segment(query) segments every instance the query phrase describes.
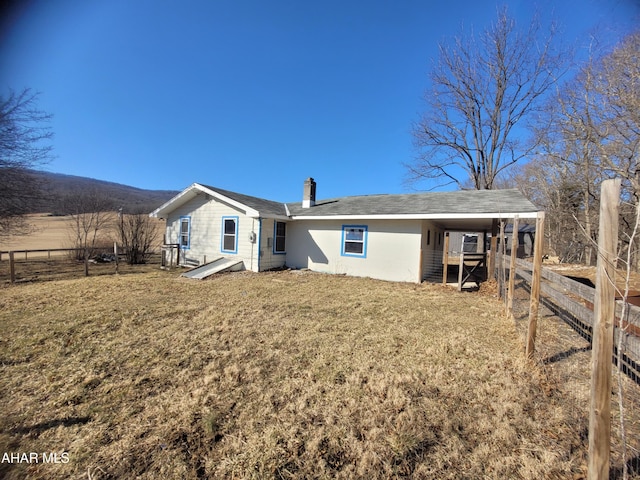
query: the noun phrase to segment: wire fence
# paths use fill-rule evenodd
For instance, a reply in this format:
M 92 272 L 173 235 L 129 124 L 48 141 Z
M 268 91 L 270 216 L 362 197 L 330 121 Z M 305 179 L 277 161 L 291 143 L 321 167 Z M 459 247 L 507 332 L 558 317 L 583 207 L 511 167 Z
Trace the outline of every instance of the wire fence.
M 0 251 L 0 283 L 18 283 L 73 278 L 77 278 L 87 275 L 92 276 L 130 273 L 144 269 L 146 265 L 126 265 L 124 252 L 120 251 L 116 260 L 113 247 L 93 250 L 91 257 L 85 264 L 84 257 L 84 249 L 52 249 L 5 251 Z M 150 256 L 146 266 L 152 265 L 156 266 L 160 264 L 160 254 L 155 253 Z
M 460 281 L 461 256 L 463 252 L 453 251 L 446 254 L 442 251 L 423 251 L 422 258 L 423 280 L 433 283 L 439 283 L 456 284 Z M 473 278 L 487 278 L 487 267 L 486 263 L 482 263 L 476 266 L 477 260 L 473 260 L 470 265 L 468 261 L 462 267 L 467 269 L 467 273 L 473 269 Z M 468 282 L 465 286 L 472 289 L 476 289 L 480 286 L 475 282 Z M 476 253 L 464 252 L 465 257 L 474 257 Z M 463 270 L 463 279 L 468 277 Z M 476 255 L 482 255 L 486 258 L 486 254 L 482 253 Z M 445 269 L 446 271 L 446 282 L 445 279 Z
M 594 289 L 587 281 L 582 282 L 568 278 L 544 267 L 542 273 L 540 302 L 534 358 L 553 386 L 562 391 L 564 395 L 573 405 L 574 420 L 583 427 L 582 433 L 586 444 L 588 436 L 592 361 L 591 343 Z M 627 463 L 627 471 L 637 479 L 640 475 L 640 308 L 629 306 L 623 319 L 619 319 L 622 309 L 618 301 L 616 326 L 614 337 L 614 357 L 611 364 L 613 381 L 612 385 L 611 452 L 610 478 L 622 478 L 623 464 Z M 517 260 L 512 312 L 516 329 L 525 342 L 527 336 L 530 302 L 532 263 Z M 505 256 L 504 263 L 498 254 L 497 271 L 499 293 L 506 305 L 510 258 Z

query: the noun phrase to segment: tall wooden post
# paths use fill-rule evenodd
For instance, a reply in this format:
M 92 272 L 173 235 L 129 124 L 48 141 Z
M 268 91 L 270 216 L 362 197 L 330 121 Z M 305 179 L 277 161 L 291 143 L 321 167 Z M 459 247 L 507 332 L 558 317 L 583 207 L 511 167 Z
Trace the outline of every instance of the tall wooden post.
M 516 215 L 513 220 L 512 226 L 511 253 L 510 259 L 509 278 L 507 305 L 507 315 L 509 318 L 513 318 L 513 301 L 515 285 L 515 275 L 517 251 L 519 243 L 519 217 Z
M 621 179 L 610 179 L 603 182 L 601 188 L 600 217 L 598 239 L 598 249 L 592 347 L 592 365 L 589 428 L 588 480 L 607 480 L 609 477 L 611 421 L 611 378 L 613 347 L 613 319 L 615 312 L 615 264 L 618 233 L 618 208 Z
M 117 242 L 114 242 L 114 250 L 115 268 L 115 273 L 118 274 L 119 261 L 118 256 L 118 247 Z
M 445 232 L 444 250 L 443 269 L 443 285 L 447 285 L 448 272 L 449 250 L 449 238 L 450 240 L 449 232 Z
M 533 265 L 530 298 L 529 318 L 526 349 L 526 357 L 530 359 L 533 358 L 535 347 L 535 342 L 537 331 L 537 325 L 539 305 L 541 274 L 544 237 L 544 212 L 538 212 L 536 223 Z
M 459 263 L 458 280 L 458 291 L 462 291 L 463 287 L 463 276 L 465 264 L 464 261 L 464 254 L 465 256 L 464 247 L 464 243 L 463 241 L 463 246 L 459 259 L 460 259 Z
M 493 219 L 492 221 L 491 236 L 489 257 L 488 264 L 489 272 L 488 279 L 497 279 L 496 270 L 496 255 L 498 236 L 498 223 L 497 219 Z
M 500 259 L 498 271 L 499 295 L 500 298 L 504 298 L 505 278 L 505 260 L 504 258 L 506 250 L 505 245 L 505 234 L 504 236 L 505 222 L 500 220 L 499 248 L 500 252 L 499 259 Z
M 15 283 L 15 269 L 14 256 L 14 252 L 9 250 L 10 275 L 10 279 L 11 283 Z

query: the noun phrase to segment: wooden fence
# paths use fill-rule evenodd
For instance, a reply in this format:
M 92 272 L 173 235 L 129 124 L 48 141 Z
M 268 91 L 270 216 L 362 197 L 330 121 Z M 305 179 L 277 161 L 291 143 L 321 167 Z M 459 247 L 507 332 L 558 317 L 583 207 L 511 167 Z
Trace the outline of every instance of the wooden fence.
M 96 273 L 102 274 L 109 273 L 119 273 L 123 265 L 122 259 L 127 253 L 115 244 L 111 248 L 94 248 L 91 258 L 85 254 L 85 248 L 59 248 L 43 249 L 0 251 L 0 281 L 8 281 L 12 283 L 22 281 L 74 275 L 82 269 L 85 276 L 89 276 L 89 269 Z M 151 252 L 152 262 L 159 262 L 158 254 Z M 74 259 L 78 255 L 83 258 L 79 261 Z
M 541 303 L 548 308 L 571 327 L 578 334 L 590 342 L 592 341 L 595 294 L 595 289 L 543 267 L 541 271 L 542 281 L 540 285 Z M 616 303 L 616 323 L 614 331 L 614 361 L 624 373 L 640 385 L 640 307 L 628 304 L 625 314 L 625 318 L 621 318 L 623 305 L 619 299 Z M 527 289 L 531 286 L 533 264 L 525 260 L 515 258 L 515 276 L 520 278 L 526 283 Z M 617 346 L 621 335 L 624 335 L 623 344 L 627 347 L 618 360 Z M 510 256 L 505 256 L 502 263 L 508 272 L 511 261 Z M 506 291 L 506 285 L 500 285 L 501 291 Z M 498 280 L 502 277 L 497 275 Z

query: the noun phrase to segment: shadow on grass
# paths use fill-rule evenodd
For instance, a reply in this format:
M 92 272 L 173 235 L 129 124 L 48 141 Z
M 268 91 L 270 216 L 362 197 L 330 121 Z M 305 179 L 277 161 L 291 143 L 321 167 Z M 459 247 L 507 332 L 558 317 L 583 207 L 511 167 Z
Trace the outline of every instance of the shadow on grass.
M 83 425 L 91 421 L 91 417 L 85 416 L 80 417 L 72 417 L 64 419 L 56 419 L 38 423 L 34 425 L 21 427 L 12 429 L 12 433 L 23 435 L 33 435 L 38 436 L 45 431 L 60 426 L 68 427 L 76 425 Z
M 629 475 L 640 475 L 640 455 L 636 455 L 636 456 L 626 461 Z M 609 476 L 611 480 L 620 480 L 624 478 L 624 471 L 622 466 L 620 466 L 615 468 L 611 468 L 609 472 Z
M 572 347 L 566 351 L 555 354 L 542 360 L 543 364 L 547 365 L 559 362 L 570 357 L 571 356 L 577 353 L 586 352 L 591 350 L 591 346 L 580 347 L 582 348 Z

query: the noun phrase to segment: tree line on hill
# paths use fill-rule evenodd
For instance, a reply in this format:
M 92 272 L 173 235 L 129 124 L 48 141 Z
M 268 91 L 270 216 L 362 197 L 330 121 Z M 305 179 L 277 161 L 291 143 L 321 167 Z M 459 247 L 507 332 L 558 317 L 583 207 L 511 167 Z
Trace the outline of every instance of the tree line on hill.
M 39 185 L 40 199 L 30 206 L 30 213 L 50 213 L 54 215 L 68 215 L 77 212 L 78 196 L 101 198 L 101 208 L 126 213 L 149 213 L 178 193 L 174 191 L 156 190 L 147 190 L 110 182 L 90 178 L 40 171 L 32 170 L 28 172 Z
M 74 224 L 70 235 L 74 248 L 78 249 L 78 258 L 87 261 L 94 253 L 99 242 L 104 242 L 104 232 L 116 230 L 115 239 L 123 249 L 129 264 L 143 263 L 148 259 L 157 237 L 156 225 L 147 214 L 173 196 L 177 192 L 144 190 L 108 182 L 35 170 L 49 160 L 52 148 L 50 143 L 53 134 L 48 125 L 51 116 L 39 110 L 36 104 L 37 95 L 26 89 L 18 93 L 10 91 L 8 96 L 0 98 L 0 236 L 12 236 L 28 234 L 31 230 L 27 215 L 31 213 L 48 213 L 71 216 Z

